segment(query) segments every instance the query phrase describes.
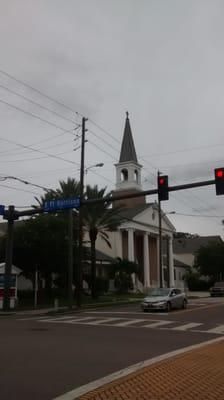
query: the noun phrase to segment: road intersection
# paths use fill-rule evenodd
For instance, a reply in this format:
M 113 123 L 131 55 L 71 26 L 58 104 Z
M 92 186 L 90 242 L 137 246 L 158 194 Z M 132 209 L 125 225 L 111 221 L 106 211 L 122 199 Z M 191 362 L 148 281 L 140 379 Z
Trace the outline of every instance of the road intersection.
M 19 315 L 8 317 L 1 317 L 1 340 L 0 345 L 2 361 L 0 378 L 1 400 L 14 400 L 19 398 L 37 400 L 50 400 L 68 391 L 139 362 L 188 346 L 221 337 L 224 333 L 224 299 L 208 299 L 189 300 L 189 309 L 168 313 L 142 313 L 139 304 L 124 306 L 117 306 L 80 312 L 71 314 L 23 316 Z

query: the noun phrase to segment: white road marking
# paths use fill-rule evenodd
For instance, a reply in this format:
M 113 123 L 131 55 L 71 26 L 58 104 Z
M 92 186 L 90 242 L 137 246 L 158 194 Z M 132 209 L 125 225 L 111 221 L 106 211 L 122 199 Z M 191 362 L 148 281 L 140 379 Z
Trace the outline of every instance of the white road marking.
M 39 320 L 38 322 L 56 323 L 65 323 L 67 324 L 72 323 L 70 324 L 77 322 L 83 322 L 94 319 L 94 317 L 83 317 L 79 318 L 69 317 L 65 317 L 61 318 L 57 318 L 59 319 L 54 318 L 50 318 L 47 320 Z
M 142 319 L 133 319 L 131 320 L 130 320 L 116 324 L 114 325 L 117 327 L 123 327 L 127 326 L 140 322 L 145 322 L 148 320 Z
M 183 331 L 190 330 L 191 328 L 195 328 L 195 327 L 203 325 L 202 323 L 189 323 L 182 325 L 171 329 L 174 330 Z
M 108 322 L 112 322 L 122 319 L 120 318 L 103 318 L 105 319 L 101 319 L 90 322 L 84 322 L 85 325 L 96 325 L 105 324 L 103 323 L 107 324 Z M 111 326 L 113 326 L 112 324 Z M 116 325 L 117 327 L 117 324 Z
M 129 312 L 121 311 L 123 312 L 115 311 L 110 311 L 112 312 L 104 311 L 85 311 L 85 313 L 92 314 L 117 314 L 137 315 L 143 315 L 143 312 L 142 311 L 136 312 Z M 160 312 L 146 312 L 148 313 L 144 313 L 144 316 L 149 315 L 155 315 L 153 316 L 160 315 L 169 315 L 168 313 L 164 312 L 158 313 Z
M 220 325 L 215 328 L 208 330 L 207 329 L 207 333 L 223 334 L 224 334 L 224 325 Z
M 37 321 L 42 320 L 46 319 L 45 320 L 49 319 L 49 316 L 45 316 L 45 317 L 43 316 L 39 317 L 35 316 L 37 317 L 23 318 L 19 318 L 16 320 L 21 321 L 25 321 L 35 320 Z
M 156 328 L 160 327 L 159 328 L 166 325 L 174 323 L 176 321 L 157 321 L 159 322 L 154 322 L 143 326 L 143 328 Z

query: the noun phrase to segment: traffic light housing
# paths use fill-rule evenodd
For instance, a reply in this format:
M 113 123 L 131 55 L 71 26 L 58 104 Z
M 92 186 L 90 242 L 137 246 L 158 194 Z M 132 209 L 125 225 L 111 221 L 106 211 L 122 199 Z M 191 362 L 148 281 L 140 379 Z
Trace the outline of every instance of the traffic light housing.
M 160 201 L 168 200 L 169 198 L 168 180 L 168 176 L 166 175 L 159 175 L 158 178 L 158 196 Z
M 215 170 L 215 181 L 216 191 L 216 195 L 224 195 L 224 168 L 218 168 L 216 169 Z

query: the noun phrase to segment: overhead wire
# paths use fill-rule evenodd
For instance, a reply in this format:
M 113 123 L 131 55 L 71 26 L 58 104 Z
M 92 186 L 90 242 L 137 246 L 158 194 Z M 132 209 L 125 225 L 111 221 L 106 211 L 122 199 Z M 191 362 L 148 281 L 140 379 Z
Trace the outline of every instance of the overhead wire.
M 66 120 L 66 121 L 76 125 L 80 125 L 78 124 L 70 118 L 68 118 L 57 112 L 33 100 L 13 90 L 9 88 L 4 85 L 0 84 L 0 88 L 1 88 L 8 92 L 13 94 L 34 105 L 53 114 L 62 119 Z

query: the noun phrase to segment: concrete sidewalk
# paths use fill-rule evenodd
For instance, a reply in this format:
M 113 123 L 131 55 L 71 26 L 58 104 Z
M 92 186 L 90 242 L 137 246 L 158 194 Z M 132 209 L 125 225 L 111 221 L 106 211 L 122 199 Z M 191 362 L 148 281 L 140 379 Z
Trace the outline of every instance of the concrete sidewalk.
M 88 400 L 169 400 L 173 399 L 178 400 L 224 400 L 224 339 L 212 340 L 210 345 L 199 345 L 198 348 L 191 350 L 141 369 L 122 378 L 116 380 L 97 389 L 78 397 L 73 395 L 73 399 Z M 65 395 L 64 399 L 71 398 Z

